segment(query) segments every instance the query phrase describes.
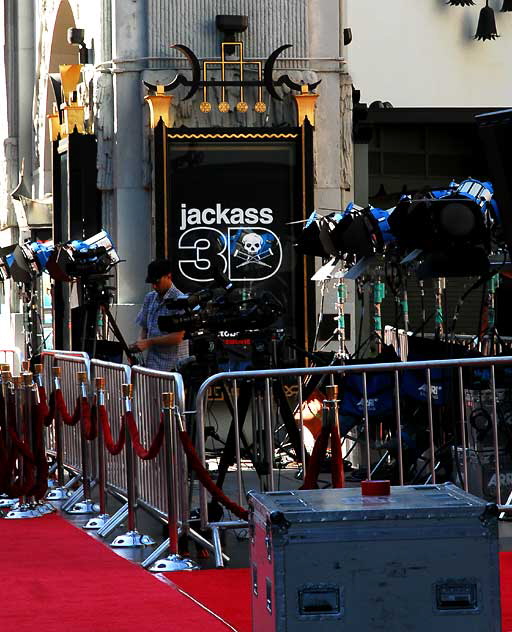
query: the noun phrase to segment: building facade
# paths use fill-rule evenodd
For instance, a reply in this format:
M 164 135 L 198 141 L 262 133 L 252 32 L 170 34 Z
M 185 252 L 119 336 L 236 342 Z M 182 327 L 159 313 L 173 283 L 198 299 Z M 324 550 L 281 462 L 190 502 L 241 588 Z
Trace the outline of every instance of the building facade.
M 343 3 L 338 0 L 275 0 L 263 3 L 252 0 L 72 0 L 4 0 L 3 5 L 4 64 L 3 91 L 4 156 L 2 182 L 2 246 L 26 239 L 47 239 L 49 225 L 19 227 L 10 195 L 19 184 L 22 163 L 25 195 L 33 201 L 55 202 L 55 143 L 50 136 L 48 118 L 53 112 L 56 99 L 54 85 L 61 66 L 77 64 L 81 55 L 82 66 L 74 98 L 83 108 L 86 133 L 95 138 L 96 164 L 96 184 L 101 201 L 101 226 L 110 232 L 122 261 L 116 268 L 115 316 L 128 341 L 136 337 L 134 319 L 147 287 L 144 282 L 146 263 L 158 254 L 155 235 L 154 154 L 146 85 L 168 84 L 178 72 L 191 79 L 190 63 L 171 44 L 183 44 L 200 60 L 218 60 L 224 35 L 216 26 L 217 15 L 242 15 L 248 17 L 248 29 L 234 37 L 243 43 L 245 57 L 264 63 L 272 52 L 287 43 L 293 46 L 281 52 L 273 70 L 275 79 L 285 74 L 298 85 L 318 83 L 314 143 L 314 197 L 318 208 L 337 209 L 352 197 L 351 119 L 352 99 L 351 85 L 344 59 L 343 28 Z M 183 88 L 177 89 L 171 110 L 172 128 L 274 128 L 298 125 L 292 89 L 279 85 L 280 102 L 264 92 L 265 113 L 238 112 L 233 103 L 228 112 L 219 113 L 220 88 L 215 88 L 211 113 L 200 112 L 201 90 L 190 100 L 184 100 Z M 5 283 L 2 311 L 3 345 L 15 342 L 23 348 L 22 319 L 18 292 L 14 284 Z M 75 43 L 68 42 L 68 29 L 75 29 Z

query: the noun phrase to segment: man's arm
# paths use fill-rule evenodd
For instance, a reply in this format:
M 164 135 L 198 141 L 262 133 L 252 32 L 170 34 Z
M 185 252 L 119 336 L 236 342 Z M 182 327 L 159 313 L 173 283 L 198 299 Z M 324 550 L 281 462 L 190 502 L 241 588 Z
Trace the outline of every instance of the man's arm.
M 175 332 L 151 338 L 146 338 L 147 332 L 142 328 L 140 339 L 135 344 L 135 345 L 139 351 L 143 351 L 154 345 L 170 346 L 180 344 L 183 340 L 185 335 L 185 331 Z

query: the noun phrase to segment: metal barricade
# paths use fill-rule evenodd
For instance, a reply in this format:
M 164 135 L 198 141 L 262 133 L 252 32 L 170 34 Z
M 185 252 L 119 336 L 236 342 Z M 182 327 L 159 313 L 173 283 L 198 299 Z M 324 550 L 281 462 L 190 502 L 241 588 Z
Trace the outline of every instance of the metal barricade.
M 419 381 L 417 385 L 418 396 L 423 398 L 426 409 L 426 432 L 428 436 L 428 444 L 423 457 L 426 461 L 424 483 L 435 483 L 438 466 L 435 441 L 435 433 L 433 409 L 440 395 L 439 386 L 432 378 L 433 371 L 451 371 L 452 393 L 457 393 L 458 401 L 454 402 L 461 463 L 457 481 L 468 491 L 468 475 L 467 442 L 468 432 L 464 395 L 466 387 L 464 373 L 467 369 L 486 371 L 492 402 L 491 419 L 496 480 L 500 482 L 500 455 L 498 441 L 498 420 L 496 408 L 496 394 L 495 367 L 512 366 L 512 357 L 491 357 L 485 358 L 352 365 L 291 369 L 282 369 L 224 373 L 215 374 L 203 382 L 198 392 L 196 403 L 198 446 L 202 462 L 206 466 L 205 431 L 209 389 L 222 382 L 231 383 L 235 394 L 239 385 L 249 381 L 263 381 L 264 403 L 262 407 L 264 428 L 263 439 L 269 454 L 273 454 L 274 448 L 272 441 L 275 429 L 269 412 L 273 404 L 271 396 L 271 385 L 273 380 L 296 380 L 300 400 L 304 385 L 304 379 L 310 376 L 330 376 L 331 380 L 355 374 L 360 376 L 362 387 L 361 397 L 357 403 L 363 428 L 365 476 L 370 480 L 373 475 L 371 445 L 370 419 L 373 402 L 368 389 L 368 380 L 376 373 L 387 374 L 391 385 L 393 430 L 396 441 L 396 458 L 400 483 L 404 484 L 404 452 L 402 426 L 401 378 L 408 372 L 406 376 L 415 376 Z M 238 498 L 242 499 L 242 490 L 239 434 L 237 430 L 236 437 L 236 471 Z M 201 525 L 206 528 L 209 524 L 207 510 L 207 492 L 203 486 L 200 491 Z M 236 396 L 233 400 L 233 418 L 235 430 L 239 427 L 239 410 Z M 267 480 L 272 490 L 273 463 L 270 459 Z M 502 501 L 500 486 L 496 485 L 496 502 L 500 505 Z M 302 426 L 302 414 L 298 425 Z M 215 523 L 220 527 L 224 523 Z
M 78 387 L 77 376 L 77 372 L 86 372 L 88 383 L 90 380 L 90 362 L 88 357 L 65 354 L 55 354 L 53 358 L 54 366 L 61 368 L 61 391 L 68 411 L 71 415 L 75 408 L 77 398 L 80 392 Z M 74 427 L 62 423 L 63 455 L 64 464 L 76 470 L 81 471 L 83 466 L 80 433 L 76 431 Z
M 42 380 L 48 399 L 54 388 L 54 379 L 53 368 L 57 365 L 55 361 L 56 356 L 62 357 L 67 356 L 79 358 L 83 361 L 83 366 L 88 366 L 89 360 L 88 353 L 82 352 L 59 350 L 46 350 L 41 353 L 41 362 L 43 367 L 42 376 Z M 48 451 L 55 456 L 57 450 L 57 446 L 56 425 L 52 424 L 46 431 L 45 442 Z M 66 386 L 66 391 L 69 392 L 72 385 L 76 385 L 76 381 L 73 377 L 70 387 Z M 64 483 L 61 479 L 60 484 Z M 76 368 L 77 371 L 82 369 Z
M 135 366 L 132 370 L 132 382 L 134 389 L 134 413 L 142 443 L 147 444 L 154 437 L 160 422 L 162 407 L 162 393 L 170 392 L 174 394 L 174 400 L 176 405 L 181 412 L 185 411 L 185 398 L 182 378 L 180 374 L 166 372 Z M 161 450 L 157 457 L 150 461 L 137 460 L 138 496 L 149 506 L 162 514 L 167 514 L 168 500 L 164 450 Z

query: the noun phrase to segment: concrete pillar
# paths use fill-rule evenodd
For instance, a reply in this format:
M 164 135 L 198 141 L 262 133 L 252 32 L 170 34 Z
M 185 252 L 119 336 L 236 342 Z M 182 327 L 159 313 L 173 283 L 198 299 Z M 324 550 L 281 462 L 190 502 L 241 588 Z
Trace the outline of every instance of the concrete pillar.
M 115 239 L 117 249 L 121 258 L 127 260 L 118 266 L 118 301 L 119 305 L 140 303 L 147 289 L 144 282 L 146 266 L 150 258 L 151 246 L 151 195 L 143 186 L 143 118 L 144 114 L 141 84 L 141 73 L 147 63 L 142 59 L 147 56 L 148 39 L 147 26 L 147 0 L 114 0 L 112 4 L 114 79 L 114 130 L 113 163 L 115 199 L 114 208 L 116 232 Z
M 34 2 L 18 2 L 16 6 L 17 14 L 18 48 L 18 65 L 17 70 L 18 98 L 17 102 L 19 127 L 18 153 L 20 162 L 24 158 L 25 168 L 25 181 L 30 190 L 32 171 L 33 147 L 32 143 L 33 125 L 32 117 L 27 115 L 27 107 L 32 107 L 35 81 L 35 58 L 34 45 L 35 37 L 34 14 Z

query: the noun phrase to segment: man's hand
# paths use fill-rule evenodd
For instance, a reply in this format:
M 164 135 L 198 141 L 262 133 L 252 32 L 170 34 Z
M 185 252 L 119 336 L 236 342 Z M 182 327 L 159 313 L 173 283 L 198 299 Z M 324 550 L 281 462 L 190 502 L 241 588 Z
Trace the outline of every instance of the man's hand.
M 149 339 L 140 339 L 133 343 L 132 348 L 136 351 L 142 352 L 143 351 L 147 349 L 151 346 L 151 343 Z

